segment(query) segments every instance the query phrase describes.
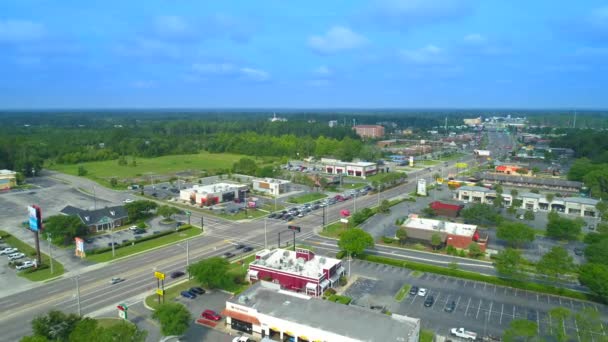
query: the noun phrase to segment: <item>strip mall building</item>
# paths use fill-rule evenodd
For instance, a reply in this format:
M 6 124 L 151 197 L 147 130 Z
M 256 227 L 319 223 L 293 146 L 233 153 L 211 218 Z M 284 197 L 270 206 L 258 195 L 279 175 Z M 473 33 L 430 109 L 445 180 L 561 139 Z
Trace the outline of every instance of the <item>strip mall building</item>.
M 281 285 L 275 283 L 260 281 L 253 285 L 237 297 L 233 297 L 226 302 L 226 307 L 221 314 L 226 317 L 226 323 L 230 328 L 260 337 L 269 337 L 274 340 L 298 342 L 302 341 L 315 342 L 361 342 L 365 341 L 380 342 L 419 342 L 420 320 L 406 316 L 393 314 L 389 315 L 362 307 L 351 305 L 345 305 L 281 289 Z

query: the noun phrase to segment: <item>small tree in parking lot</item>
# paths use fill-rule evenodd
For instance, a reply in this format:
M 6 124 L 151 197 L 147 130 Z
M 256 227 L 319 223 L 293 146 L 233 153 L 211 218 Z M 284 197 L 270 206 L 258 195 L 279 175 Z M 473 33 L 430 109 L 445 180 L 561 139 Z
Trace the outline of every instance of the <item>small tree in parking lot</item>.
M 398 228 L 396 232 L 396 236 L 399 241 L 400 244 L 405 244 L 406 241 L 408 236 L 407 233 L 406 229 L 402 228 Z
M 171 219 L 171 218 L 174 214 L 178 214 L 182 212 L 183 211 L 179 209 L 171 206 L 165 205 L 161 205 L 157 210 L 157 214 L 161 215 L 162 216 L 167 220 Z
M 188 329 L 191 318 L 190 312 L 182 303 L 168 302 L 169 303 L 164 303 L 158 306 L 153 314 L 153 318 L 160 322 L 161 327 L 161 331 L 164 336 L 178 336 L 183 334 Z
M 535 218 L 534 212 L 530 210 L 527 210 L 524 214 L 524 219 L 529 221 L 533 221 Z
M 433 233 L 432 237 L 431 235 L 431 240 L 430 242 L 433 247 L 433 249 L 438 249 L 436 248 L 440 247 L 443 242 L 441 236 L 437 233 Z
M 229 273 L 230 264 L 226 259 L 219 257 L 211 257 L 213 258 L 204 259 L 188 267 L 188 272 L 198 281 L 205 286 L 211 288 L 220 288 L 231 284 L 234 280 Z

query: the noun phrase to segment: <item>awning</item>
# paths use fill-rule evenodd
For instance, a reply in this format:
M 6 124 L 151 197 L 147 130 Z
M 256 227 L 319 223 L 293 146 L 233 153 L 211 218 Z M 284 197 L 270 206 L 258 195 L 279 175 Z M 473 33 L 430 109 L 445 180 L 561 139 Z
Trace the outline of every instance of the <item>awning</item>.
M 323 289 L 328 287 L 330 284 L 329 280 L 325 279 L 320 283 L 321 288 L 323 288 Z
M 316 290 L 317 288 L 317 284 L 313 283 L 309 283 L 311 282 L 307 283 L 306 288 L 309 289 Z
M 231 310 L 226 309 L 221 312 L 221 315 L 230 317 L 237 320 L 244 322 L 249 323 L 260 326 L 260 321 L 255 317 L 246 314 Z
M 258 276 L 259 271 L 255 270 L 251 270 L 248 272 L 249 278 L 256 278 L 257 280 Z

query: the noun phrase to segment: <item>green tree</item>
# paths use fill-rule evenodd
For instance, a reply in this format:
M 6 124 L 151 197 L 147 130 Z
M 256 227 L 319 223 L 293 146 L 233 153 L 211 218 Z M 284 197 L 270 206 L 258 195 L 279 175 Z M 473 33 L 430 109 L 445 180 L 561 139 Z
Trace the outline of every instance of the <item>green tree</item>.
M 422 210 L 421 214 L 426 217 L 433 217 L 437 216 L 435 211 L 431 208 L 430 207 L 426 207 Z
M 477 258 L 484 255 L 485 254 L 477 243 L 473 242 L 468 246 L 469 256 L 474 257 L 472 258 Z
M 432 245 L 433 249 L 436 249 L 440 247 L 443 242 L 440 234 L 436 233 L 433 233 L 431 237 L 430 244 Z
M 592 341 L 596 339 L 596 337 L 602 334 L 603 330 L 599 312 L 592 308 L 587 307 L 581 311 L 575 314 L 575 320 L 576 320 L 580 338 L 581 341 Z M 598 339 L 601 341 L 606 341 L 606 337 L 601 337 L 604 339 Z
M 536 341 L 538 336 L 538 327 L 537 323 L 532 321 L 521 319 L 515 319 L 510 322 L 509 328 L 505 330 L 503 334 L 503 338 L 505 342 L 530 341 Z
M 78 176 L 86 176 L 88 172 L 86 168 L 84 166 L 80 165 L 78 166 L 78 170 L 77 172 Z
M 517 250 L 511 248 L 507 248 L 496 255 L 495 260 L 495 266 L 497 271 L 500 275 L 504 277 L 516 279 L 520 279 L 524 277 L 522 269 L 521 264 L 523 260 L 520 252 Z
M 161 206 L 157 208 L 157 214 L 163 216 L 166 220 L 171 219 L 171 217 L 175 214 L 183 213 L 181 212 L 183 211 L 179 209 L 172 206 L 164 205 Z
M 560 246 L 554 246 L 549 252 L 544 254 L 540 260 L 536 265 L 536 268 L 539 273 L 547 276 L 553 279 L 558 279 L 562 275 L 573 271 L 575 267 L 572 257 L 568 254 L 567 250 Z
M 211 288 L 221 288 L 233 283 L 234 279 L 230 276 L 229 272 L 230 264 L 226 259 L 219 257 L 211 257 L 213 258 L 204 259 L 188 267 L 188 272 L 199 282 L 205 286 Z
M 73 329 L 69 335 L 69 342 L 89 341 L 93 341 L 93 336 L 99 336 L 100 330 L 103 330 L 98 327 L 98 321 L 88 317 L 86 317 L 81 320 L 77 322 Z
M 20 342 L 49 342 L 50 340 L 43 336 L 36 335 L 33 335 L 29 336 L 25 336 L 20 339 Z
M 570 317 L 571 313 L 568 309 L 561 307 L 557 307 L 550 310 L 549 314 L 552 321 L 555 325 L 555 329 L 551 329 L 554 331 L 554 337 L 556 337 L 557 341 L 562 342 L 566 342 L 570 339 L 566 332 L 565 325 L 565 321 Z
M 403 228 L 399 228 L 396 232 L 396 236 L 400 243 L 401 244 L 405 244 L 406 241 L 408 236 L 407 234 L 407 230 Z
M 524 214 L 524 219 L 529 221 L 533 221 L 535 218 L 534 212 L 530 210 L 526 210 Z
M 477 203 L 472 206 L 461 211 L 461 216 L 467 221 L 476 224 L 497 224 L 502 221 L 502 217 L 497 213 L 495 208 L 490 205 Z
M 533 228 L 523 223 L 508 221 L 504 221 L 498 226 L 496 234 L 498 238 L 506 241 L 510 246 L 518 248 L 522 246 L 523 244 L 534 241 L 535 237 L 535 233 Z
M 504 190 L 502 186 L 503 185 L 498 184 L 497 183 L 494 187 L 495 192 L 498 194 L 502 194 Z
M 363 230 L 359 228 L 354 228 L 346 231 L 342 233 L 339 240 L 338 245 L 340 249 L 353 255 L 357 255 L 362 253 L 365 249 L 370 248 L 374 246 L 374 242 L 373 238 L 370 234 Z
M 134 201 L 130 203 L 125 204 L 125 208 L 127 212 L 130 222 L 136 222 L 140 220 L 144 219 L 152 215 L 151 211 L 157 208 L 158 204 L 155 202 L 147 200 L 137 200 L 139 201 Z
M 152 317 L 160 323 L 162 334 L 166 336 L 179 336 L 185 333 L 189 326 L 190 321 L 192 318 L 188 309 L 182 303 L 168 302 L 158 306 Z
M 117 179 L 114 177 L 113 176 L 110 180 L 110 184 L 112 188 L 113 188 L 117 187 L 118 183 Z
M 390 203 L 389 201 L 385 199 L 380 204 L 378 208 L 378 212 L 381 213 L 389 213 L 391 209 Z
M 68 245 L 73 242 L 75 237 L 83 237 L 88 235 L 89 233 L 87 226 L 82 222 L 78 216 L 72 215 L 56 215 L 47 217 L 43 224 L 44 228 L 43 233 L 46 237 L 50 236 L 54 244 L 59 244 Z
M 586 258 L 588 262 L 608 265 L 608 236 L 601 236 L 605 234 L 599 234 L 598 238 L 599 240 L 590 244 L 586 247 L 584 252 Z M 594 235 L 589 234 L 588 236 L 597 236 L 598 234 L 592 234 Z
M 53 340 L 66 341 L 76 325 L 80 320 L 79 316 L 75 314 L 66 314 L 57 310 L 51 310 L 46 315 L 38 316 L 32 320 L 32 328 L 34 335 L 43 337 L 49 340 Z
M 555 197 L 554 194 L 548 193 L 550 194 L 546 194 L 545 196 L 546 200 L 550 203 L 554 200 Z
M 547 236 L 552 237 L 557 239 L 570 240 L 576 240 L 581 232 L 582 227 L 584 223 L 577 220 L 572 220 L 559 216 L 556 212 L 552 212 L 548 214 L 547 232 Z
M 570 168 L 568 172 L 568 180 L 577 181 L 583 181 L 583 177 L 593 171 L 598 167 L 592 163 L 590 159 L 586 158 L 579 158 L 581 159 L 576 159 Z
M 604 301 L 608 301 L 608 266 L 601 264 L 592 263 L 588 263 L 581 266 L 579 270 L 579 280 L 582 284 L 586 286 L 594 293 L 604 300 Z
M 513 198 L 517 196 L 518 196 L 518 190 L 514 189 L 512 189 L 510 190 L 510 194 L 511 194 Z
M 508 214 L 512 216 L 516 215 L 517 211 L 517 209 L 515 207 L 511 206 L 506 209 L 507 214 Z
M 503 206 L 503 200 L 501 194 L 497 194 L 497 195 L 492 201 L 493 206 L 496 208 L 502 208 Z
M 605 201 L 605 200 L 601 200 L 603 201 L 599 201 L 596 205 L 596 208 L 599 214 L 599 216 L 603 218 L 604 219 L 608 219 L 607 215 L 608 213 L 608 202 Z
M 516 208 L 521 208 L 522 204 L 523 204 L 523 200 L 515 198 L 512 201 L 511 207 Z
M 235 173 L 255 176 L 257 169 L 258 168 L 256 163 L 253 159 L 247 158 L 241 158 L 238 162 L 234 163 L 232 170 Z

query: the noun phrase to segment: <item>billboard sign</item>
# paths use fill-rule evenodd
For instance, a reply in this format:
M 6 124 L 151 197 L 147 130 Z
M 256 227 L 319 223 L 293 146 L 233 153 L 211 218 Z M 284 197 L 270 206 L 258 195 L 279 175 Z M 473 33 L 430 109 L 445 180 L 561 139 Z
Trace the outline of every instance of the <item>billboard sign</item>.
M 30 205 L 32 206 L 28 206 L 29 227 L 32 231 L 36 232 L 41 230 L 42 228 L 42 224 L 41 211 L 40 207 L 39 207 L 35 205 Z
M 77 237 L 73 240 L 75 240 L 75 244 L 76 248 L 75 249 L 75 255 L 81 258 L 84 258 L 86 255 L 84 249 L 84 240 L 81 238 Z

